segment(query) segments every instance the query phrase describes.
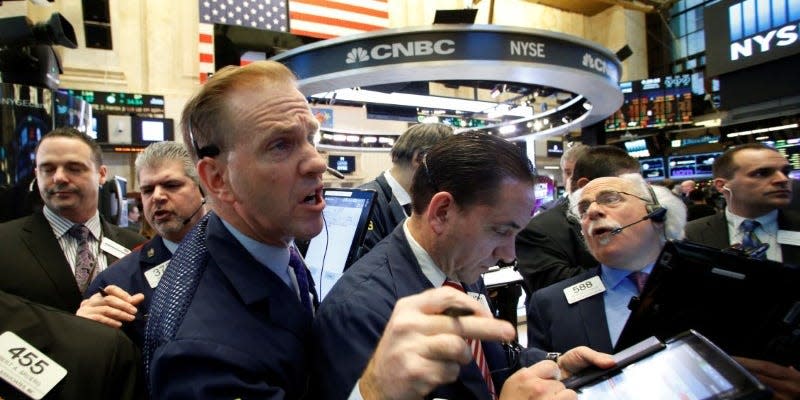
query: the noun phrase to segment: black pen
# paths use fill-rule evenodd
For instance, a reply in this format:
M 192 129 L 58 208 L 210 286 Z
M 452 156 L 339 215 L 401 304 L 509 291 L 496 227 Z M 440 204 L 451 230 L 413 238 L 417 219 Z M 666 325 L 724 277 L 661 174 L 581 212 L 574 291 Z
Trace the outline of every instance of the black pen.
M 456 318 L 463 316 L 467 316 L 474 315 L 474 311 L 470 308 L 453 306 L 446 308 L 441 314 L 444 315 Z
M 102 297 L 104 297 L 108 296 L 108 294 L 105 289 L 106 288 L 101 288 L 99 292 L 100 293 Z

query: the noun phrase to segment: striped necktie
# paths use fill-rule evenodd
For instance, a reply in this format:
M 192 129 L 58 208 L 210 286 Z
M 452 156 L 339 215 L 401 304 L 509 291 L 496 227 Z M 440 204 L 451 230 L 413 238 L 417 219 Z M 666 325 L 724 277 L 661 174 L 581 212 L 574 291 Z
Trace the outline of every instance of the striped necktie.
M 743 236 L 742 241 L 742 245 L 745 250 L 750 250 L 759 247 L 762 243 L 754 232 L 760 225 L 758 221 L 750 219 L 746 219 L 741 223 L 740 228 L 742 232 Z
M 489 368 L 482 346 L 481 341 L 476 339 L 466 339 L 471 349 L 473 357 L 480 371 L 483 378 L 487 385 L 489 392 L 493 399 L 497 399 L 497 397 Z M 463 292 L 465 292 L 464 288 L 460 283 L 449 280 L 445 280 L 444 285 L 454 288 Z

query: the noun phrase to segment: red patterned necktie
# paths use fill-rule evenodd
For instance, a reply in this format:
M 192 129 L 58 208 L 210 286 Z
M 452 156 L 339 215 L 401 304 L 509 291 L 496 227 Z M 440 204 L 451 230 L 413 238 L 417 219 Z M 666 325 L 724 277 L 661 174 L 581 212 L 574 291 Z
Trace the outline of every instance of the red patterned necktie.
M 483 351 L 482 345 L 480 340 L 467 338 L 467 343 L 470 345 L 473 357 L 477 365 L 493 399 L 497 399 L 497 397 L 488 364 Z M 444 285 L 457 289 L 465 293 L 464 287 L 460 283 L 449 280 L 445 280 Z
M 92 254 L 88 239 L 91 231 L 84 225 L 80 224 L 75 224 L 68 231 L 69 235 L 77 240 L 78 243 L 75 264 L 75 279 L 81 293 L 84 293 L 90 282 L 96 267 L 97 262 L 96 257 Z

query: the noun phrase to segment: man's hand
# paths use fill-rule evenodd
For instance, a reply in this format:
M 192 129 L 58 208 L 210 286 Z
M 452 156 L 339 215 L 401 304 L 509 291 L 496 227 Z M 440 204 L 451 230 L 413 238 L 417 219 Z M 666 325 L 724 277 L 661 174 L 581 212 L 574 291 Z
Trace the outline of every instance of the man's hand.
M 494 319 L 490 312 L 469 296 L 455 289 L 443 287 L 400 299 L 397 303 L 375 351 L 359 381 L 359 388 L 364 400 L 385 400 L 420 399 L 438 386 L 457 380 L 461 365 L 472 361 L 471 351 L 464 338 L 499 341 L 511 341 L 515 336 L 514 327 L 506 321 Z M 441 315 L 447 307 L 457 307 L 471 310 L 474 315 L 455 317 Z
M 576 373 L 590 366 L 595 366 L 602 369 L 606 369 L 614 366 L 615 362 L 612 356 L 608 354 L 595 351 L 585 346 L 580 346 L 572 349 L 561 355 L 558 359 L 558 365 L 561 371 L 561 379 L 567 378 Z
M 553 361 L 542 361 L 532 366 L 520 369 L 507 379 L 500 395 L 500 400 L 530 400 L 549 399 L 564 400 L 577 399 L 577 395 L 574 391 L 566 389 L 564 385 L 558 380 L 561 374 L 559 367 Z
M 140 304 L 144 299 L 144 295 L 140 293 L 133 295 L 128 294 L 126 291 L 114 285 L 110 285 L 103 289 L 104 293 L 97 293 L 89 298 L 82 301 L 79 309 L 77 310 L 76 315 L 85 318 L 93 320 L 114 328 L 120 328 L 123 322 L 129 322 L 134 320 L 137 312 L 136 305 Z
M 800 372 L 792 367 L 788 367 L 767 361 L 738 357 L 734 357 L 734 359 L 763 383 L 773 390 L 774 394 L 774 399 L 781 400 L 796 400 L 800 399 Z

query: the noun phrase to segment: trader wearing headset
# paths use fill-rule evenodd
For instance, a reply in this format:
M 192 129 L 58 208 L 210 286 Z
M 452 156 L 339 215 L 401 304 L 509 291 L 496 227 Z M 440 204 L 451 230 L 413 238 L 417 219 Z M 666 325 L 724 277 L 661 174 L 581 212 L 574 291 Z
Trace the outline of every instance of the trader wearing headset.
M 601 263 L 599 267 L 534 292 L 530 300 L 528 311 L 528 346 L 561 353 L 576 346 L 586 346 L 602 352 L 612 352 L 630 313 L 627 306 L 631 297 L 638 295 L 645 280 L 667 240 L 682 238 L 686 217 L 686 207 L 680 199 L 663 187 L 650 187 L 639 174 L 624 174 L 617 177 L 596 178 L 570 196 L 570 213 L 579 220 L 584 239 L 592 255 Z
M 136 159 L 135 166 L 142 196 L 145 218 L 157 231 L 158 235 L 138 249 L 104 271 L 91 283 L 85 294 L 85 298 L 76 314 L 117 328 L 121 327 L 136 344 L 142 346 L 147 313 L 153 292 L 179 243 L 205 213 L 203 209 L 205 201 L 200 190 L 197 172 L 186 149 L 182 144 L 174 142 L 160 142 L 149 145 Z

